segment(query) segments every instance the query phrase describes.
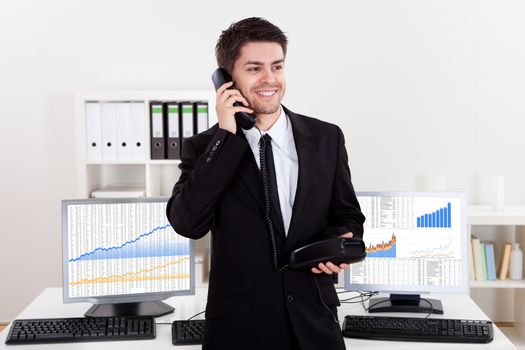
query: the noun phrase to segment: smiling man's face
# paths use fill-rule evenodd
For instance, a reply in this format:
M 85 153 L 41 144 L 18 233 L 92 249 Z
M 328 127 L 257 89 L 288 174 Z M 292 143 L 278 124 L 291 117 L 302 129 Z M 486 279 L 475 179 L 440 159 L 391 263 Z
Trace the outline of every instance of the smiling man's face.
M 232 73 L 232 76 L 235 86 L 247 100 L 251 108 L 258 117 L 280 113 L 280 104 L 285 92 L 284 55 L 280 44 L 272 42 L 249 42 L 241 48 L 239 57 L 235 62 Z

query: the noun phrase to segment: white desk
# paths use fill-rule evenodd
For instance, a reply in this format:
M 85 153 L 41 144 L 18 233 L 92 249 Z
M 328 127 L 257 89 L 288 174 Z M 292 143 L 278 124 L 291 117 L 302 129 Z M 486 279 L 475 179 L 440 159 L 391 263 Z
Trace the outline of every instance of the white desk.
M 200 349 L 202 346 L 180 346 L 174 347 L 171 342 L 171 321 L 178 319 L 186 319 L 205 309 L 206 303 L 206 289 L 197 289 L 196 295 L 170 298 L 166 302 L 176 308 L 174 313 L 157 319 L 157 335 L 155 340 L 78 343 L 46 344 L 34 345 L 16 345 L 17 349 L 106 349 L 110 346 L 114 349 L 141 350 L 146 348 L 188 350 Z M 494 328 L 494 340 L 488 344 L 462 344 L 380 341 L 345 338 L 347 350 L 354 349 L 415 349 L 420 350 L 424 346 L 425 350 L 440 349 L 517 349 L 496 326 Z M 20 319 L 29 318 L 81 317 L 91 305 L 87 303 L 69 304 L 62 304 L 62 288 L 47 288 L 27 307 L 16 317 Z M 437 294 L 427 296 L 440 299 L 443 304 L 445 315 L 438 315 L 430 317 L 443 318 L 488 319 L 478 306 L 472 301 L 468 295 L 452 294 Z M 339 309 L 339 317 L 342 322 L 346 314 L 364 315 L 365 313 L 361 304 L 343 304 Z M 14 349 L 15 347 L 5 345 L 5 340 L 9 331 L 10 325 L 0 335 L 0 349 Z M 421 317 L 421 314 L 403 314 L 409 316 Z M 344 293 L 345 299 L 354 293 Z M 164 322 L 169 324 L 158 324 Z

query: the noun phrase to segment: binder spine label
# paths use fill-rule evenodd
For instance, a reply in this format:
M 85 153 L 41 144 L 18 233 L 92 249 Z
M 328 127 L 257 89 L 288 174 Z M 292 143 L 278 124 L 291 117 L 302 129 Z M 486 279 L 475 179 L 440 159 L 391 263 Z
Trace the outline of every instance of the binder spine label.
M 179 111 L 178 106 L 169 105 L 168 108 L 168 116 L 169 120 L 168 122 L 169 126 L 169 130 L 168 133 L 170 138 L 178 138 L 179 136 Z
M 193 136 L 194 132 L 193 123 L 193 105 L 191 104 L 183 104 L 182 107 L 182 116 L 183 134 L 183 138 L 188 138 L 192 136 Z
M 208 128 L 208 107 L 207 103 L 200 103 L 196 104 L 197 113 L 196 123 L 197 125 L 196 130 L 197 134 L 207 130 Z
M 162 106 L 153 106 L 152 109 L 152 133 L 153 137 L 158 138 L 162 138 L 163 136 L 163 121 Z

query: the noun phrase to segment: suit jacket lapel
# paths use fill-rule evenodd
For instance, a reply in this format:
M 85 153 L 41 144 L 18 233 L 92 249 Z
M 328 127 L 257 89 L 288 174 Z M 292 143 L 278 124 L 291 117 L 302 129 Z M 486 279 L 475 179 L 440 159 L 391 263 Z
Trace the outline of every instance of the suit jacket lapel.
M 299 225 L 300 214 L 305 202 L 311 184 L 312 174 L 315 169 L 313 169 L 313 160 L 316 144 L 311 138 L 311 132 L 300 117 L 283 106 L 285 112 L 289 117 L 292 125 L 293 135 L 298 157 L 299 174 L 298 175 L 298 183 L 292 213 L 291 221 L 286 242 L 287 249 L 297 241 L 298 236 L 296 232 Z
M 246 186 L 249 191 L 262 209 L 264 210 L 264 195 L 260 179 L 260 175 L 256 161 L 255 161 L 253 153 L 249 145 L 240 164 L 238 169 L 241 179 Z M 246 140 L 245 136 L 240 127 L 237 131 L 237 135 L 241 137 Z

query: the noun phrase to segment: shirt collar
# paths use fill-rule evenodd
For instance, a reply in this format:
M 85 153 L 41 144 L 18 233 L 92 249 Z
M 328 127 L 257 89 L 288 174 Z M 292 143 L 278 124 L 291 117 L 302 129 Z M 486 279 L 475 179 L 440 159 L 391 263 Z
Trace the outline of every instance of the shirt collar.
M 279 117 L 269 130 L 265 131 L 261 131 L 262 135 L 269 134 L 273 141 L 279 148 L 284 149 L 286 138 L 286 133 L 289 126 L 288 119 L 282 107 L 280 107 L 281 111 Z M 254 126 L 254 128 L 247 130 L 242 129 L 250 145 L 258 144 L 261 135 L 258 130 Z

